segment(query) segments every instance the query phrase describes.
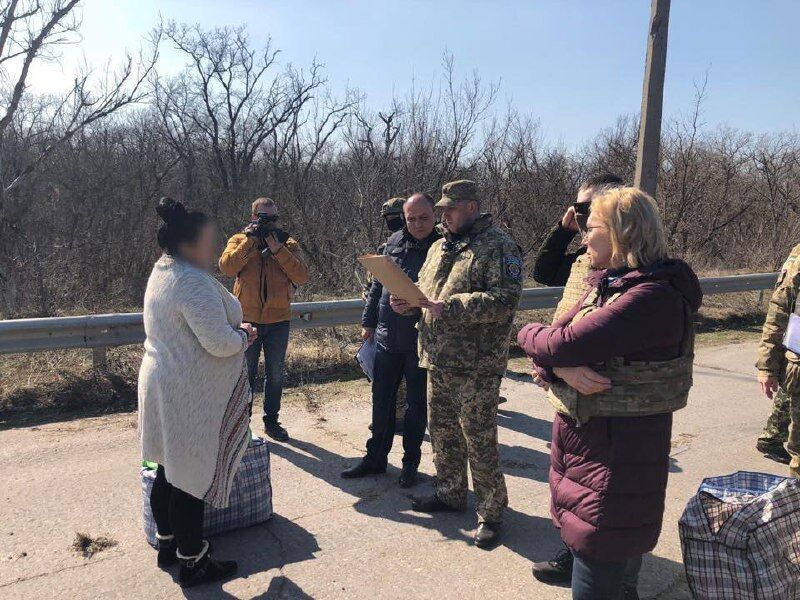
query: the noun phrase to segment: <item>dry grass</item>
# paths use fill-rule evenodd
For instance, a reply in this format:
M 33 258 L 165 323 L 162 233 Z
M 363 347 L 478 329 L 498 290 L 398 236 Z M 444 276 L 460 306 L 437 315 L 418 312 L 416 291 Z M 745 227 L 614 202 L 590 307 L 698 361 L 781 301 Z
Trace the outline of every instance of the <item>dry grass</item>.
M 108 372 L 99 372 L 92 369 L 91 352 L 87 350 L 68 350 L 17 355 L 0 355 L 0 429 L 11 427 L 119 412 L 134 411 L 137 405 L 136 382 L 142 351 L 137 345 L 108 349 Z M 287 359 L 287 387 L 301 387 L 312 383 L 349 380 L 363 376 L 353 358 L 359 346 L 359 329 L 352 327 L 333 329 L 292 332 Z
M 109 372 L 103 373 L 92 370 L 90 352 L 85 350 L 71 350 L 47 352 L 23 355 L 0 355 L 0 371 L 4 374 L 0 379 L 0 428 L 29 423 L 55 421 L 78 416 L 92 416 L 102 414 L 136 410 L 136 378 L 142 351 L 136 347 L 111 348 L 108 354 Z
M 90 558 L 95 554 L 107 549 L 118 545 L 117 541 L 106 537 L 100 536 L 94 538 L 86 534 L 78 532 L 75 537 L 71 549 L 77 553 L 81 554 L 85 558 Z
M 355 356 L 360 346 L 360 327 L 347 327 L 303 330 L 292 333 L 286 359 L 287 387 L 300 386 L 311 383 L 353 379 L 363 375 L 355 361 Z

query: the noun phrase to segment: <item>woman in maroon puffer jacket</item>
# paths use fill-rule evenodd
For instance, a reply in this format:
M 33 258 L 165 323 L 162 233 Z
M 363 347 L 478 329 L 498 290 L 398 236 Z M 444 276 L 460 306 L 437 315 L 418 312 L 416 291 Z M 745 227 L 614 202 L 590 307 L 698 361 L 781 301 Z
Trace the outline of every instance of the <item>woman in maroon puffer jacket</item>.
M 597 290 L 597 300 L 587 302 L 593 291 L 552 327 L 534 322 L 522 328 L 517 341 L 534 362 L 534 379 L 545 383 L 560 379 L 582 394 L 589 395 L 610 389 L 615 384 L 588 367 L 618 357 L 631 361 L 666 361 L 680 357 L 685 336 L 690 335 L 692 324 L 686 316 L 698 310 L 703 296 L 696 276 L 685 262 L 668 259 L 664 231 L 653 198 L 635 188 L 616 188 L 594 199 L 584 240 L 595 271 L 588 280 Z M 573 599 L 615 599 L 621 597 L 626 566 L 654 548 L 660 534 L 668 473 L 672 413 L 637 417 L 594 417 L 581 424 L 559 412 L 553 423 L 550 481 L 552 518 L 575 558 L 572 577 Z

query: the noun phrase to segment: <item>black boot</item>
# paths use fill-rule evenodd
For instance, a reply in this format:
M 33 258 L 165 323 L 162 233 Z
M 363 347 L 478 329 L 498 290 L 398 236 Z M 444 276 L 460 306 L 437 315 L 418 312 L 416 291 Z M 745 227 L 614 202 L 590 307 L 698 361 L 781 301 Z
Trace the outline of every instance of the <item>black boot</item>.
M 637 588 L 633 587 L 625 587 L 623 591 L 623 600 L 640 600 L 640 596 L 638 594 Z
M 435 493 L 433 496 L 425 497 L 416 497 L 412 498 L 412 510 L 419 512 L 433 513 L 436 512 L 460 512 L 464 510 L 464 507 L 455 507 L 443 502 Z
M 282 427 L 277 419 L 264 419 L 265 434 L 269 437 L 280 442 L 285 442 L 289 440 L 289 435 L 286 429 Z
M 206 583 L 223 581 L 230 578 L 236 573 L 238 566 L 235 561 L 219 561 L 214 559 L 211 554 L 208 542 L 204 542 L 204 547 L 199 555 L 192 557 L 185 557 L 177 553 L 181 566 L 178 579 L 181 586 L 187 588 Z
M 474 541 L 476 546 L 483 549 L 488 549 L 494 546 L 499 541 L 501 525 L 500 523 L 492 523 L 485 522 L 480 523 L 475 535 Z
M 418 468 L 413 465 L 404 463 L 402 469 L 399 479 L 399 486 L 402 488 L 409 488 L 416 485 L 418 477 Z
M 790 464 L 791 460 L 791 456 L 780 441 L 758 440 L 756 447 L 757 450 L 762 453 L 765 457 L 777 462 L 784 464 Z
M 341 473 L 341 477 L 349 479 L 361 478 L 369 475 L 378 474 L 382 474 L 386 472 L 386 467 L 385 465 L 381 467 L 376 466 L 365 457 L 359 463 L 352 467 L 345 470 Z
M 157 535 L 158 550 L 157 561 L 157 565 L 161 568 L 169 567 L 177 563 L 178 559 L 176 554 L 177 550 L 177 544 L 174 535 L 164 536 Z
M 574 559 L 572 553 L 568 548 L 564 547 L 549 561 L 534 563 L 532 570 L 534 577 L 541 582 L 551 584 L 558 584 L 569 583 L 572 579 L 573 561 Z

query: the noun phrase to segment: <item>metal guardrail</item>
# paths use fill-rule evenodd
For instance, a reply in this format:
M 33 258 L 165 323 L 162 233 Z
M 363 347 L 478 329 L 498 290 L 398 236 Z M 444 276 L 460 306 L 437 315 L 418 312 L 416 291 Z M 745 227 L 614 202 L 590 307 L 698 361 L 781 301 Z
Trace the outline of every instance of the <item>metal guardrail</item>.
M 145 337 L 143 325 L 142 313 L 109 314 L 67 317 L 24 319 L 0 321 L 0 353 L 23 353 L 72 348 L 86 348 L 99 349 L 108 347 L 143 343 Z M 293 328 L 300 329 L 360 324 L 363 302 L 359 299 L 346 300 L 294 303 L 292 307 Z M 775 282 L 778 273 L 753 274 L 705 278 L 700 280 L 705 295 L 771 289 Z M 564 288 L 530 288 L 523 290 L 519 310 L 545 309 L 555 307 Z M 102 352 L 95 352 L 95 362 L 103 362 Z

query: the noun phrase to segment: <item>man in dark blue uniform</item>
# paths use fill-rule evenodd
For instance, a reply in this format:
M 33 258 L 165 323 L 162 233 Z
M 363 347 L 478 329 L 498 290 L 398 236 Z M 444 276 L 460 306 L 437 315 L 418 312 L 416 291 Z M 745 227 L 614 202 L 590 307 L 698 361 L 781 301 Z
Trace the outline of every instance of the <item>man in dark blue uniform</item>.
M 413 486 L 416 482 L 427 418 L 426 395 L 426 371 L 419 367 L 416 324 L 420 314 L 399 315 L 390 308 L 388 291 L 375 279 L 368 294 L 362 319 L 362 337 L 366 340 L 374 337 L 377 346 L 372 387 L 373 404 L 371 429 L 373 433 L 367 443 L 367 455 L 357 464 L 341 473 L 343 478 L 357 478 L 372 474 L 385 473 L 395 431 L 395 399 L 400 382 L 405 378 L 407 405 L 403 433 L 404 458 L 399 484 L 405 488 Z M 383 250 L 383 254 L 391 257 L 412 280 L 416 281 L 431 244 L 440 237 L 434 230 L 435 220 L 432 198 L 425 194 L 418 193 L 411 196 L 403 205 L 404 227 L 390 236 Z

